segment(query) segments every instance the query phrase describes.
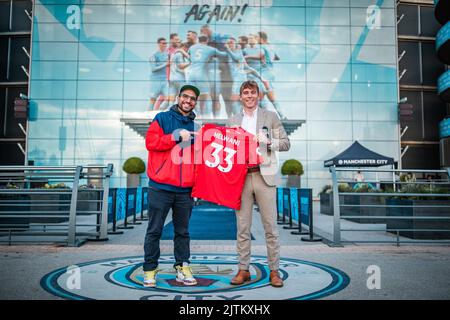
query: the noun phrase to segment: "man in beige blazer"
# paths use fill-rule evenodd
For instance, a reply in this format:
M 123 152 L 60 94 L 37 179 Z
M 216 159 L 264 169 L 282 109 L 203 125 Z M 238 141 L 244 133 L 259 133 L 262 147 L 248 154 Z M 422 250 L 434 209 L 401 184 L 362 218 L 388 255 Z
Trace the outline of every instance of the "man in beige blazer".
M 268 263 L 270 270 L 270 284 L 275 287 L 283 287 L 283 281 L 278 273 L 279 263 L 279 239 L 276 220 L 276 185 L 280 183 L 278 167 L 277 151 L 287 151 L 290 147 L 290 142 L 282 124 L 276 113 L 263 109 L 259 107 L 259 91 L 258 84 L 254 81 L 245 81 L 240 88 L 240 98 L 243 110 L 229 119 L 227 125 L 231 127 L 240 126 L 254 135 L 259 144 L 264 161 L 261 165 L 249 167 L 244 186 L 241 199 L 241 209 L 236 212 L 237 224 L 237 251 L 239 262 L 239 270 L 236 276 L 231 280 L 231 284 L 239 285 L 251 280 L 249 268 L 251 253 L 251 230 L 253 206 L 255 199 L 259 207 L 266 240 Z

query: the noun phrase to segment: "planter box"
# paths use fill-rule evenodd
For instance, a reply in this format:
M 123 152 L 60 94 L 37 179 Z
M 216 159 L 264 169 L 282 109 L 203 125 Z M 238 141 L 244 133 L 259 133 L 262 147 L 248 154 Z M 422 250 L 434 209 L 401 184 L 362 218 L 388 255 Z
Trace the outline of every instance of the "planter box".
M 450 205 L 450 200 L 417 200 L 389 199 L 385 202 L 390 205 L 406 205 L 411 207 L 387 208 L 386 216 L 407 216 L 411 217 L 418 216 L 422 217 L 431 216 L 435 216 L 450 217 L 450 208 L 421 208 L 416 206 L 433 205 Z M 387 229 L 435 229 L 450 230 L 450 220 L 387 220 Z M 435 231 L 431 232 L 411 231 L 400 231 L 399 235 L 413 239 L 450 239 L 450 232 L 443 232 Z M 395 234 L 397 232 L 391 232 Z
M 35 204 L 39 203 L 42 204 L 56 204 L 60 201 L 70 201 L 70 194 L 50 194 L 32 194 L 29 196 L 32 201 L 38 200 L 42 202 L 32 202 Z M 70 203 L 65 204 L 61 204 L 58 206 L 47 206 L 45 205 L 39 206 L 31 204 L 30 211 L 39 211 L 38 215 L 62 215 L 66 213 L 61 213 L 61 211 L 70 211 Z M 38 217 L 34 218 L 30 218 L 30 223 L 59 223 L 63 222 L 68 221 L 68 218 L 41 218 Z M 45 200 L 50 200 L 51 202 L 46 203 Z
M 79 201 L 82 200 L 102 200 L 102 192 L 100 191 L 85 189 L 83 190 L 79 190 L 78 193 L 77 211 L 99 211 L 101 207 L 100 203 L 91 202 Z M 92 215 L 88 213 L 85 214 L 81 213 L 77 213 L 77 215 Z
M 340 204 L 359 205 L 385 205 L 385 198 L 380 196 L 360 196 L 356 195 L 339 195 Z M 341 216 L 347 215 L 358 216 L 386 216 L 386 211 L 384 207 L 341 207 Z M 334 215 L 333 202 L 333 193 L 320 193 L 320 212 L 329 215 Z M 378 219 L 361 219 L 354 218 L 346 220 L 358 223 L 367 224 L 375 224 L 386 223 L 382 220 Z
M 2 218 L 3 211 L 5 215 L 8 214 L 6 211 L 12 210 L 17 211 L 29 211 L 29 205 L 25 205 L 23 206 L 0 206 L 0 229 L 19 228 L 12 225 L 23 225 L 24 228 L 28 228 L 29 224 L 29 218 L 19 218 L 21 217 L 13 218 Z M 23 200 L 29 200 L 29 195 L 24 195 L 18 194 L 20 195 L 0 194 L 0 200 L 16 200 L 16 204 Z M 27 214 L 29 213 L 24 213 Z

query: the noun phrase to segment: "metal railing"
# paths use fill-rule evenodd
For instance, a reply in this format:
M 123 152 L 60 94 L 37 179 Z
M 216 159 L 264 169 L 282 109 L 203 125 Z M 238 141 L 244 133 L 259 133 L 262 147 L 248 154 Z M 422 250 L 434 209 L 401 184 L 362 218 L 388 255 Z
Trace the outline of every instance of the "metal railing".
M 333 226 L 333 246 L 341 246 L 343 242 L 360 243 L 394 243 L 398 246 L 402 243 L 450 243 L 450 235 L 441 239 L 423 239 L 425 233 L 436 232 L 444 234 L 450 232 L 450 227 L 446 228 L 450 223 L 450 189 L 449 170 L 406 170 L 362 168 L 337 168 L 333 166 L 329 168 L 332 176 Z M 366 186 L 370 184 L 378 186 L 369 192 L 339 192 L 339 183 L 348 183 L 352 180 L 338 177 L 338 173 L 350 173 L 358 171 L 362 173 L 367 172 L 378 174 L 383 174 L 388 177 L 392 176 L 392 180 L 386 179 L 366 180 L 360 183 Z M 384 231 L 393 235 L 393 241 L 390 237 L 383 239 L 370 240 L 364 239 L 342 240 L 340 232 L 379 232 Z M 383 231 L 378 228 L 341 228 L 341 219 L 363 221 L 374 224 L 387 224 Z M 420 174 L 438 174 L 442 178 L 437 180 L 415 179 L 408 181 L 397 181 L 401 174 Z M 407 192 L 401 188 L 407 186 L 421 186 L 425 185 L 430 188 L 428 192 Z M 445 228 L 433 228 L 416 226 L 416 224 L 424 224 L 424 221 L 442 221 Z M 381 209 L 386 215 L 381 214 L 369 215 L 360 214 L 361 208 L 376 209 Z M 364 204 L 362 199 L 371 196 L 385 200 L 374 204 Z M 344 202 L 346 196 L 354 197 L 351 203 L 341 203 L 341 195 Z M 419 204 L 415 204 L 411 201 L 419 197 L 426 200 Z M 437 199 L 443 203 L 438 204 L 428 201 L 432 199 Z M 432 193 L 437 186 L 441 189 L 439 193 Z M 446 212 L 438 212 L 439 208 Z M 410 237 L 420 239 L 405 239 Z M 342 215 L 343 210 L 348 213 Z M 354 214 L 348 214 L 350 210 Z M 428 212 L 423 211 L 429 208 Z M 411 200 L 405 202 L 401 200 Z M 421 235 L 416 237 L 416 233 Z
M 104 165 L 77 166 L 0 166 L 0 242 L 11 244 L 25 242 L 44 242 L 63 243 L 69 246 L 77 246 L 86 240 L 107 240 L 108 228 L 108 198 L 110 179 L 113 172 L 113 164 Z

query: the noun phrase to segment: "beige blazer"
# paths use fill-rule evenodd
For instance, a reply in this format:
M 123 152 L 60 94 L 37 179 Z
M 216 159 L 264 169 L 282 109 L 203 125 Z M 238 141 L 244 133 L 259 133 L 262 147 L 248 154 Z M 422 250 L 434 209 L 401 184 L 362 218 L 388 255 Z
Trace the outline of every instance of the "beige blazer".
M 260 165 L 261 170 L 261 174 L 265 182 L 270 186 L 275 186 L 280 184 L 281 180 L 279 172 L 279 168 L 277 152 L 280 151 L 288 151 L 290 148 L 290 142 L 286 132 L 281 122 L 276 113 L 259 107 L 257 110 L 257 133 L 265 127 L 268 129 L 271 143 L 268 147 L 264 145 L 260 145 L 260 150 L 264 159 L 263 165 Z M 228 119 L 227 126 L 241 126 L 243 118 L 243 112 L 241 112 Z

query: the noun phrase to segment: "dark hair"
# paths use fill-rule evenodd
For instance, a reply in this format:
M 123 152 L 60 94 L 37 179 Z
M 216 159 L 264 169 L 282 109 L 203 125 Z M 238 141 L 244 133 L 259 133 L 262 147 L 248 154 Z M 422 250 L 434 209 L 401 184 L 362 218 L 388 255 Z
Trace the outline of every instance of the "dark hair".
M 171 33 L 170 35 L 170 39 L 172 39 L 177 36 L 179 35 L 176 33 Z
M 193 34 L 197 35 L 197 32 L 196 31 L 188 30 L 187 33 L 195 33 Z
M 166 41 L 166 39 L 162 37 L 160 38 L 158 38 L 157 43 L 160 43 L 162 41 Z
M 189 47 L 189 43 L 187 42 L 183 42 L 179 45 L 182 47 L 190 48 Z
M 243 90 L 248 88 L 251 89 L 255 89 L 255 87 L 257 92 L 259 95 L 259 88 L 258 83 L 252 80 L 248 80 L 248 81 L 243 82 L 240 88 L 240 95 L 242 95 Z
M 261 31 L 257 32 L 258 36 L 262 39 L 266 41 L 267 41 L 268 38 L 267 33 L 263 32 L 264 31 Z
M 239 39 L 243 40 L 244 42 L 248 42 L 248 37 L 244 35 L 245 36 L 239 36 Z
M 206 36 L 201 36 L 197 39 L 199 39 L 199 42 L 203 43 L 207 43 L 208 41 L 208 37 Z

